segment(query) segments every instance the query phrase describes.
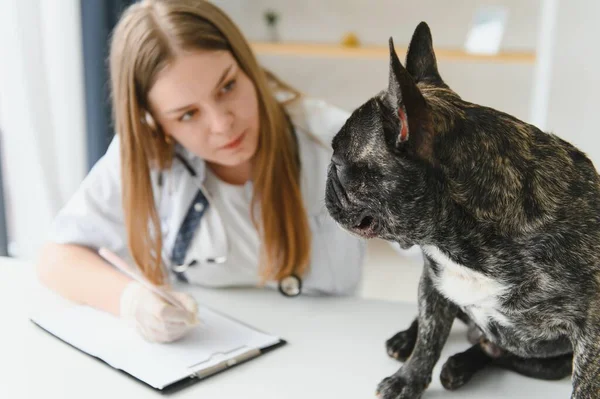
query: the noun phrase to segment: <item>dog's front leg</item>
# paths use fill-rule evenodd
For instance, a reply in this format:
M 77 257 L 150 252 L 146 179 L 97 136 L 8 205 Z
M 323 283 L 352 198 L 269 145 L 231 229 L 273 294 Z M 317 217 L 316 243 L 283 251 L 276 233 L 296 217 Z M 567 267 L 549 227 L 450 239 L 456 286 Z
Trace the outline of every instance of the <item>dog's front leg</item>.
M 440 356 L 443 347 L 447 339 L 458 310 L 456 306 L 450 302 L 435 290 L 430 275 L 433 271 L 429 267 L 425 267 L 419 285 L 419 299 L 418 334 L 415 347 L 411 355 L 404 365 L 393 375 L 383 380 L 379 385 L 377 391 L 378 396 L 383 399 L 408 399 L 419 398 L 431 381 L 432 371 Z
M 578 335 L 574 344 L 574 355 L 572 381 L 573 386 L 572 399 L 595 399 L 600 398 L 600 299 L 596 299 L 590 306 L 588 310 L 588 315 L 582 330 Z

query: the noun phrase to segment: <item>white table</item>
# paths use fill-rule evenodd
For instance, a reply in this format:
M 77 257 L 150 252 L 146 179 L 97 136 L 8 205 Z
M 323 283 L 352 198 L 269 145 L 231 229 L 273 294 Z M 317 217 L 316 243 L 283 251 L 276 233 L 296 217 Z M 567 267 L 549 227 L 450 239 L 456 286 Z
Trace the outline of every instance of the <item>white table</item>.
M 171 396 L 178 398 L 281 398 L 285 399 L 328 398 L 373 398 L 376 386 L 381 379 L 395 372 L 400 363 L 386 356 L 383 343 L 396 332 L 408 326 L 416 312 L 415 305 L 353 298 L 285 298 L 276 292 L 244 289 L 220 290 L 193 289 L 193 293 L 200 302 L 214 307 L 254 326 L 287 339 L 289 345 L 199 383 Z M 50 398 L 73 399 L 144 398 L 161 397 L 158 393 L 100 362 L 70 347 L 43 331 L 28 320 L 27 313 L 32 291 L 36 286 L 31 267 L 27 264 L 0 258 L 0 296 L 3 308 L 0 335 L 0 398 Z M 468 347 L 463 329 L 457 322 L 441 359 L 434 372 L 434 380 L 423 398 L 568 398 L 570 394 L 570 379 L 554 382 L 537 381 L 500 370 L 486 370 L 457 392 L 444 391 L 439 382 L 440 367 L 448 356 Z

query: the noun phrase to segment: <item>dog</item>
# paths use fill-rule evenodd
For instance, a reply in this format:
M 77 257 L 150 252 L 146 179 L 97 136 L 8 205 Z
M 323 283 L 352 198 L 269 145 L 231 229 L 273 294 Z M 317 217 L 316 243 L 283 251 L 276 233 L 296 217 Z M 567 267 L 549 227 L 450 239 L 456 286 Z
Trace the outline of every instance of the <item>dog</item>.
M 600 398 L 600 178 L 590 159 L 572 144 L 503 112 L 462 100 L 444 81 L 439 73 L 429 26 L 423 21 L 414 31 L 403 67 L 389 38 L 390 64 L 388 88 L 355 109 L 332 141 L 333 153 L 327 175 L 325 202 L 329 214 L 343 228 L 366 239 L 377 237 L 398 243 L 402 248 L 420 245 L 424 256 L 424 269 L 419 283 L 418 316 L 411 326 L 385 342 L 389 354 L 405 362 L 399 370 L 378 384 L 377 394 L 382 399 L 419 398 L 430 383 L 432 374 L 455 318 L 460 318 L 481 333 L 471 348 L 448 359 L 439 378 L 447 389 L 455 389 L 467 382 L 476 371 L 491 363 L 537 378 L 556 379 L 572 375 L 572 398 Z

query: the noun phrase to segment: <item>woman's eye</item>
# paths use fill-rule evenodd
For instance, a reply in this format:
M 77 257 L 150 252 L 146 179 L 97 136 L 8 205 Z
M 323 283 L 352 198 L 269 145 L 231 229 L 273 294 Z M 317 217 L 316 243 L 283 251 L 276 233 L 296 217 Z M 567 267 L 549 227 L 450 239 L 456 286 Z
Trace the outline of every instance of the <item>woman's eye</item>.
M 183 114 L 179 119 L 179 121 L 186 122 L 184 121 L 189 121 L 193 117 L 196 112 L 195 110 L 190 110 Z
M 225 93 L 230 92 L 235 87 L 236 81 L 235 79 L 231 79 L 224 87 L 223 85 L 222 92 Z

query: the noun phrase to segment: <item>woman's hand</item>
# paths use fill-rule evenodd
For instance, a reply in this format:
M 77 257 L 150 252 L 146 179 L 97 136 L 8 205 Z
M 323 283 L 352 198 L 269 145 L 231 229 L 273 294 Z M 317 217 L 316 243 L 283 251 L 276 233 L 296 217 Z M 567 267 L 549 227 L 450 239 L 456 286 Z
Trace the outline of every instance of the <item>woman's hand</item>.
M 120 317 L 134 326 L 147 341 L 163 343 L 176 341 L 184 336 L 199 323 L 197 316 L 198 306 L 194 298 L 189 294 L 178 292 L 169 292 L 187 309 L 185 311 L 168 303 L 158 296 L 134 280 L 125 287 L 120 300 Z

